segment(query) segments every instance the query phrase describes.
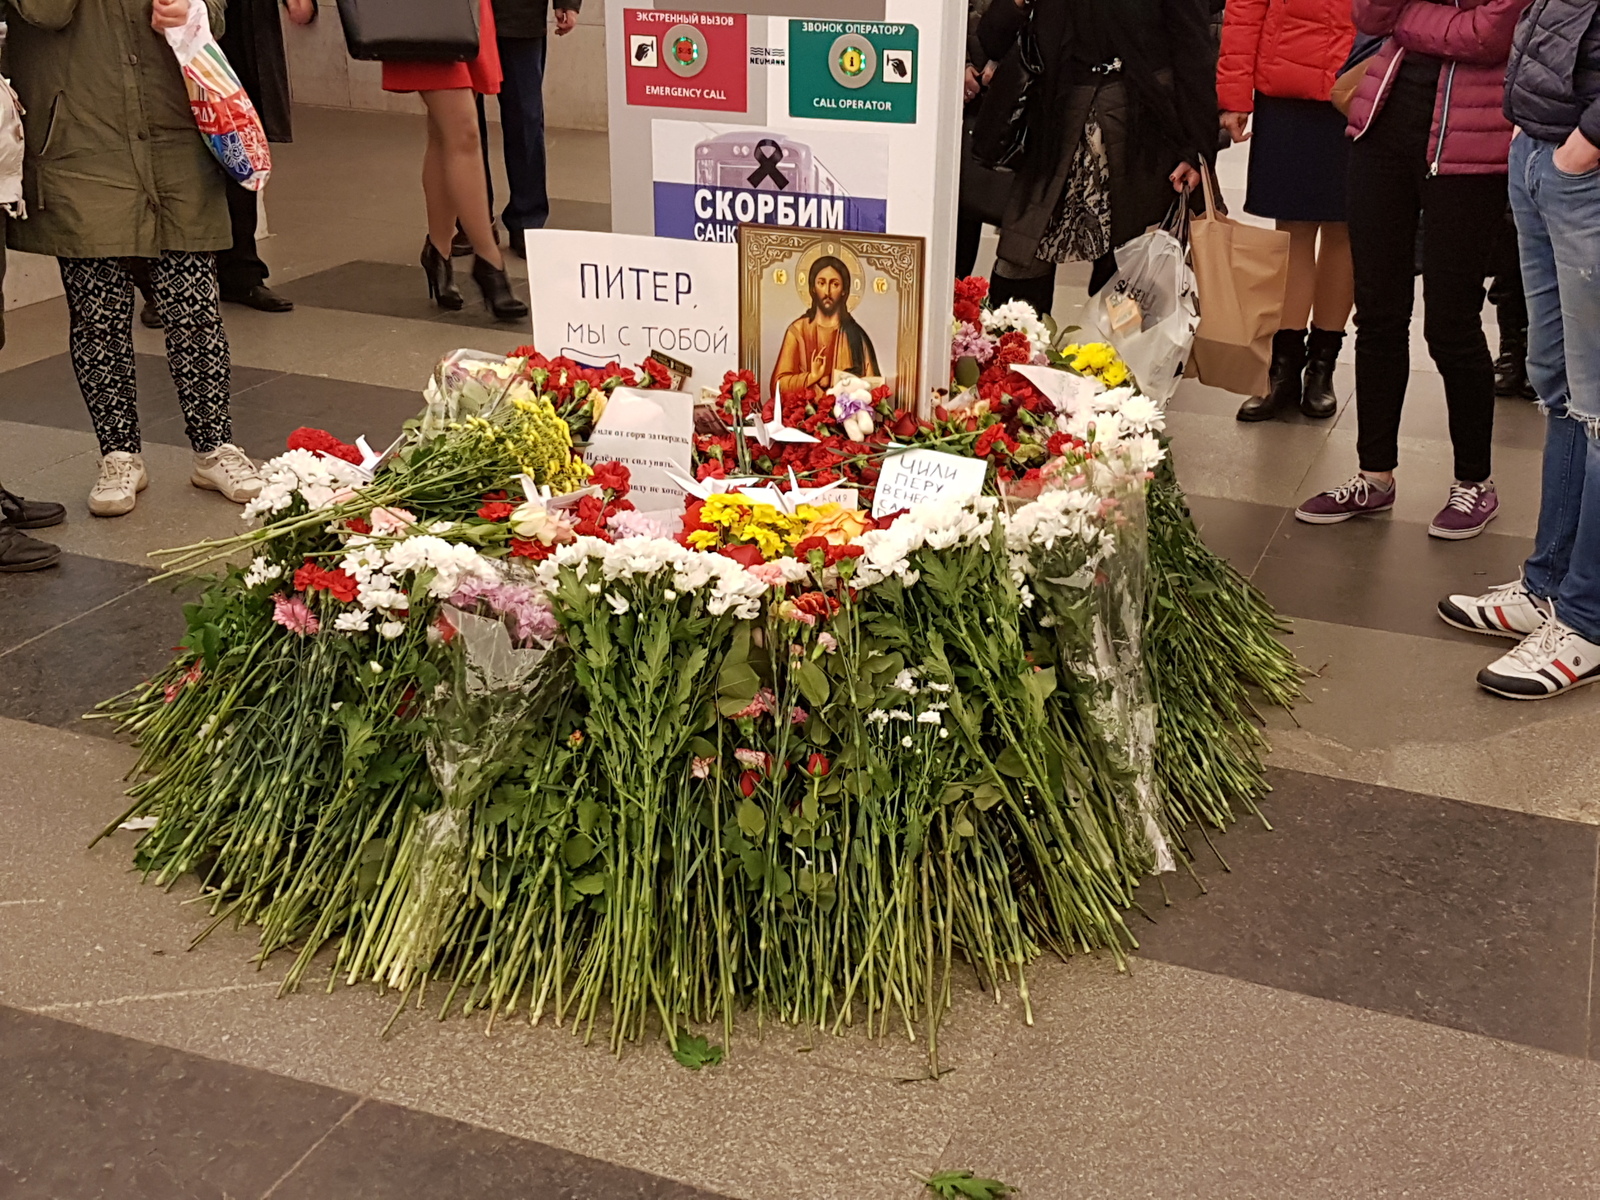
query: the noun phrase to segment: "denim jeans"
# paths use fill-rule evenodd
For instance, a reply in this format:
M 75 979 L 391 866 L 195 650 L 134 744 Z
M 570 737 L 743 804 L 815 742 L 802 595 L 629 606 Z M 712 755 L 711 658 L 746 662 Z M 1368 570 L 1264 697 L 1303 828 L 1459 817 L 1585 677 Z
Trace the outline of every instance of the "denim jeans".
M 1552 600 L 1559 618 L 1589 641 L 1600 643 L 1600 168 L 1577 177 L 1559 171 L 1552 160 L 1557 145 L 1519 134 L 1510 151 L 1510 197 L 1518 229 L 1521 264 L 1529 314 L 1528 374 L 1548 415 L 1543 465 L 1541 509 L 1533 554 L 1523 568 L 1527 585 L 1535 595 Z
M 497 43 L 503 77 L 499 99 L 505 167 L 511 195 L 501 215 L 502 224 L 520 253 L 525 229 L 544 229 L 549 217 L 543 85 L 547 56 L 547 38 L 499 37 Z M 494 207 L 493 175 L 489 167 L 489 136 L 483 96 L 477 96 L 478 119 L 490 209 Z

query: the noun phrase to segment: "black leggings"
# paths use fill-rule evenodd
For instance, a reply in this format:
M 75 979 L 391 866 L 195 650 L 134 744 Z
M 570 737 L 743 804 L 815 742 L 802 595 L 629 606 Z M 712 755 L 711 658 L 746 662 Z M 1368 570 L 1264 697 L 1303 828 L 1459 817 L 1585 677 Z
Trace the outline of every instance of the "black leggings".
M 211 253 L 167 252 L 157 259 L 58 258 L 70 314 L 70 356 L 103 453 L 141 451 L 132 331 L 134 278 L 147 279 L 151 295 L 164 324 L 168 363 L 184 416 L 187 435 L 195 452 L 206 453 L 232 440 L 230 413 L 230 351 L 220 316 L 216 268 Z
M 1359 461 L 1364 472 L 1391 472 L 1397 465 L 1400 421 L 1410 370 L 1410 326 L 1414 301 L 1414 250 L 1420 220 L 1423 230 L 1424 333 L 1429 352 L 1443 379 L 1457 480 L 1481 483 L 1489 478 L 1495 400 L 1493 366 L 1482 324 L 1484 284 L 1501 237 L 1507 201 L 1507 175 L 1428 175 L 1426 147 L 1431 112 L 1422 113 L 1419 128 L 1395 128 L 1402 113 L 1385 112 L 1352 148 L 1349 169 L 1348 218 L 1355 287 L 1356 371 Z

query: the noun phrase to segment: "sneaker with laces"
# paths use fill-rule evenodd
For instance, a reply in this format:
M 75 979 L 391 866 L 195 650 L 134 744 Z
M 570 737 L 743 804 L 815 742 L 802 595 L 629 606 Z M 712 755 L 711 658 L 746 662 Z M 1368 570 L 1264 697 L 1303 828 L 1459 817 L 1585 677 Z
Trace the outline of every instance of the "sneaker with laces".
M 238 447 L 230 443 L 225 443 L 209 453 L 196 453 L 191 481 L 194 486 L 219 492 L 227 499 L 242 504 L 254 499 L 260 494 L 263 485 L 256 464 Z
M 1450 540 L 1462 540 L 1478 536 L 1498 514 L 1498 495 L 1492 480 L 1477 484 L 1456 482 L 1451 488 L 1447 502 L 1429 525 L 1428 532 L 1432 537 Z
M 1501 637 L 1520 639 L 1538 630 L 1550 614 L 1550 603 L 1530 593 L 1521 578 L 1510 583 L 1499 585 L 1480 595 L 1474 596 L 1454 594 L 1440 601 L 1436 607 L 1440 617 L 1448 624 L 1467 631 Z
M 1339 523 L 1360 515 L 1369 515 L 1391 510 L 1395 502 L 1397 488 L 1393 483 L 1386 489 L 1368 476 L 1358 473 L 1355 477 L 1333 489 L 1320 493 L 1304 502 L 1295 510 L 1295 517 L 1300 521 L 1317 524 Z
M 1535 700 L 1547 698 L 1600 680 L 1600 645 L 1589 641 L 1553 615 L 1537 631 L 1529 635 L 1507 654 L 1479 672 L 1477 679 L 1480 686 L 1494 694 L 1514 700 Z
M 102 517 L 112 517 L 126 514 L 135 507 L 137 493 L 148 487 L 148 477 L 141 456 L 132 452 L 112 451 L 101 458 L 98 478 L 89 495 L 88 506 L 91 514 Z

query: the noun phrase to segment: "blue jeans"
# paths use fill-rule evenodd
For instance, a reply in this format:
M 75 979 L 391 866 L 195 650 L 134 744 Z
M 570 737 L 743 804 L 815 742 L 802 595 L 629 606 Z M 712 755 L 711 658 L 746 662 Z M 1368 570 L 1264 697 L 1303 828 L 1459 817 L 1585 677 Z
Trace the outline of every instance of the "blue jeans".
M 1553 601 L 1559 618 L 1589 641 L 1600 643 L 1600 169 L 1575 177 L 1558 170 L 1552 161 L 1557 145 L 1520 135 L 1512 143 L 1509 167 L 1510 198 L 1518 229 L 1520 258 L 1529 314 L 1528 374 L 1548 415 L 1543 463 L 1542 500 L 1534 551 L 1523 568 L 1527 585 L 1534 594 Z

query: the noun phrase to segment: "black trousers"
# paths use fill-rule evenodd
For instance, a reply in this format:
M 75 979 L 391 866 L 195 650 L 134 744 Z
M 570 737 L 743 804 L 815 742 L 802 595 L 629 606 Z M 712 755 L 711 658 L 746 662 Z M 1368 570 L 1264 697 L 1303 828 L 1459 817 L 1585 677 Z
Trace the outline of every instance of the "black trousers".
M 230 180 L 225 184 L 233 239 L 232 247 L 217 254 L 217 269 L 221 291 L 224 297 L 238 295 L 264 283 L 269 274 L 268 267 L 259 256 L 256 237 L 258 226 L 258 194 Z
M 1429 175 L 1426 157 L 1427 126 L 1423 121 L 1419 143 L 1414 130 L 1397 128 L 1385 112 L 1352 148 L 1349 177 L 1349 229 L 1355 281 L 1356 367 L 1359 460 L 1365 472 L 1390 472 L 1398 463 L 1398 435 L 1410 369 L 1410 326 L 1414 303 L 1414 253 L 1419 221 L 1425 222 L 1423 253 L 1424 334 L 1430 354 L 1444 381 L 1456 478 L 1472 483 L 1489 479 L 1495 399 L 1493 364 L 1481 320 L 1485 278 L 1494 269 L 1507 203 L 1506 175 Z

